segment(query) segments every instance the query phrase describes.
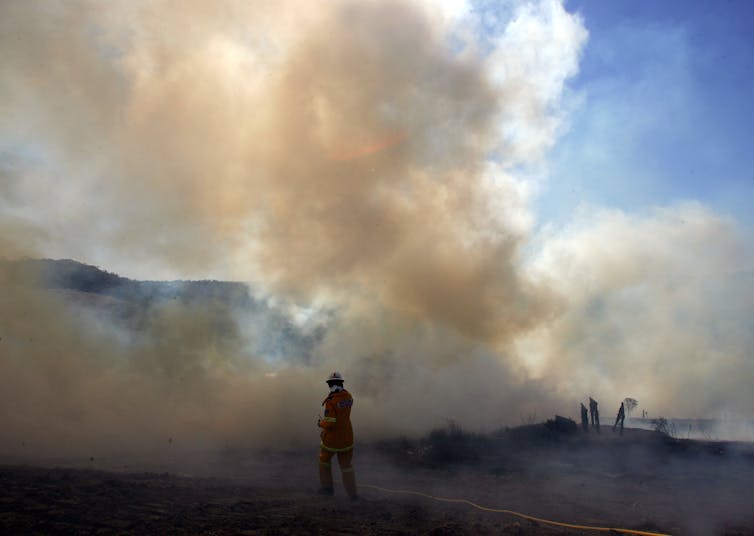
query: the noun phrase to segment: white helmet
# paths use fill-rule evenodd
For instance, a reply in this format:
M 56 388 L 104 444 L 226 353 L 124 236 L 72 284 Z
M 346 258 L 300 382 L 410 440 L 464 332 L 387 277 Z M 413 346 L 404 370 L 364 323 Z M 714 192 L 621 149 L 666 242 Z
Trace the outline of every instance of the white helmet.
M 326 381 L 326 383 L 335 382 L 335 381 L 344 382 L 344 379 L 341 373 L 337 371 L 335 371 L 331 373 Z

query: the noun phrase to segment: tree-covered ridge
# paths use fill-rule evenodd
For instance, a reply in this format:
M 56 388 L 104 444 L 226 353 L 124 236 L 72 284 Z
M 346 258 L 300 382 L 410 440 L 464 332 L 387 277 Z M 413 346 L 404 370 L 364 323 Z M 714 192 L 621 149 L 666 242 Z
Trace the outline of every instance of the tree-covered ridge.
M 13 261 L 0 261 L 0 278 L 12 283 L 29 284 L 42 288 L 66 293 L 66 302 L 90 310 L 95 309 L 118 324 L 136 332 L 151 332 L 153 323 L 169 308 L 177 307 L 185 314 L 196 314 L 201 311 L 212 336 L 225 340 L 238 338 L 242 329 L 255 351 L 269 359 L 291 361 L 309 360 L 313 349 L 324 336 L 327 330 L 326 323 L 303 327 L 295 322 L 286 308 L 253 294 L 253 288 L 244 283 L 210 280 L 143 281 L 130 279 L 91 265 L 72 260 L 25 259 Z
M 130 279 L 104 270 L 98 267 L 72 260 L 34 259 L 25 259 L 16 261 L 4 261 L 2 270 L 11 281 L 33 281 L 42 288 L 68 290 L 98 294 L 147 304 L 154 300 L 179 299 L 184 302 L 188 303 L 198 300 L 220 300 L 237 307 L 248 307 L 252 304 L 247 285 L 242 283 L 211 280 L 187 281 L 143 281 Z

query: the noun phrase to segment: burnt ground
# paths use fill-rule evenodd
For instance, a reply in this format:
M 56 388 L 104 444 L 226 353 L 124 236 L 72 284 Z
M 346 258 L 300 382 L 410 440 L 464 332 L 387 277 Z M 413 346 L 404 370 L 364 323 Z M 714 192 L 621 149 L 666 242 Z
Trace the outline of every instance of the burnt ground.
M 448 504 L 421 497 L 386 493 L 370 488 L 361 488 L 362 501 L 351 502 L 338 486 L 335 498 L 316 495 L 316 451 L 260 452 L 228 450 L 214 455 L 196 453 L 164 458 L 131 459 L 126 467 L 121 459 L 86 459 L 43 467 L 17 464 L 0 466 L 0 534 L 384 534 L 597 534 L 536 524 L 507 514 L 478 511 L 465 504 Z M 639 430 L 627 430 L 623 438 L 603 427 L 603 434 L 555 434 L 537 425 L 480 437 L 454 429 L 438 431 L 421 440 L 397 440 L 361 447 L 354 458 L 359 483 L 418 491 L 447 498 L 465 498 L 485 506 L 514 510 L 534 516 L 577 524 L 618 527 L 675 534 L 754 535 L 754 447 L 750 444 L 682 441 Z

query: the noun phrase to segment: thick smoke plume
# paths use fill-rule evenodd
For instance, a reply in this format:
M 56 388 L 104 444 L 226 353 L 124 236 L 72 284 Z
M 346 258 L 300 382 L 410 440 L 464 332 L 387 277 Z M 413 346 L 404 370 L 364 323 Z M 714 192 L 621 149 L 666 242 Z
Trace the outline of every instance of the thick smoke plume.
M 66 170 L 59 188 L 81 200 L 61 210 L 85 210 L 87 217 L 64 213 L 55 218 L 68 231 L 80 231 L 133 257 L 180 271 L 205 274 L 217 270 L 244 280 L 261 278 L 276 290 L 307 300 L 321 293 L 364 288 L 370 299 L 474 336 L 505 339 L 537 322 L 549 307 L 547 295 L 522 277 L 516 265 L 522 232 L 501 222 L 490 196 L 514 199 L 509 203 L 521 206 L 514 184 L 501 173 L 489 179 L 488 158 L 500 149 L 499 120 L 520 104 L 505 84 L 495 84 L 482 56 L 453 51 L 441 26 L 433 24 L 424 11 L 408 3 L 336 3 L 312 20 L 302 15 L 276 16 L 232 3 L 213 11 L 190 3 L 174 11 L 169 3 L 111 13 L 89 4 L 32 6 L 12 2 L 6 9 L 3 47 L 10 67 L 6 82 L 17 123 L 29 124 L 29 138 L 43 145 L 43 161 L 57 171 Z M 516 78 L 507 84 L 522 92 L 538 89 Z M 48 50 L 55 50 L 55 68 L 46 68 Z
M 548 120 L 564 79 L 572 73 L 584 33 L 578 21 L 553 2 L 516 10 L 503 50 L 473 42 L 466 32 L 474 17 L 460 24 L 432 6 L 402 2 L 331 2 L 326 9 L 290 2 L 275 8 L 231 0 L 209 8 L 203 2 L 106 5 L 91 3 L 3 3 L 1 20 L 3 118 L 0 133 L 10 158 L 3 159 L 3 256 L 73 256 L 142 277 L 216 275 L 255 282 L 268 295 L 303 306 L 310 316 L 322 307 L 337 311 L 325 336 L 304 365 L 297 355 L 274 362 L 256 353 L 239 312 L 209 305 L 200 308 L 162 307 L 152 312 L 147 333 L 131 334 L 98 318 L 70 314 L 71 299 L 12 282 L 3 299 L 3 382 L 11 452 L 21 443 L 64 450 L 98 438 L 103 448 L 163 440 L 166 433 L 199 441 L 270 445 L 310 437 L 326 370 L 342 368 L 358 396 L 363 437 L 389 432 L 417 432 L 454 418 L 469 426 L 497 426 L 553 402 L 506 358 L 514 338 L 554 314 L 555 296 L 522 274 L 520 253 L 529 223 L 526 188 L 504 170 L 529 158 L 516 121 L 541 117 L 546 138 L 555 119 Z M 522 24 L 561 40 L 571 66 L 544 81 L 530 80 L 518 52 L 528 43 Z M 207 327 L 219 315 L 229 315 L 221 338 Z

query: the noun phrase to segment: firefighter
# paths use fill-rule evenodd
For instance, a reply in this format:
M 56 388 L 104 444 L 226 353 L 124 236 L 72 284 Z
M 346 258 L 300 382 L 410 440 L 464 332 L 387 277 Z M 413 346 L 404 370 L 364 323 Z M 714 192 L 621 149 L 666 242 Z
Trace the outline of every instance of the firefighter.
M 343 483 L 347 493 L 353 499 L 357 499 L 357 491 L 354 471 L 352 465 L 352 456 L 354 443 L 352 426 L 350 420 L 350 416 L 353 400 L 349 392 L 343 388 L 344 380 L 340 372 L 333 372 L 326 381 L 330 391 L 322 403 L 324 407 L 324 416 L 318 420 L 318 425 L 321 429 L 320 438 L 319 473 L 321 486 L 320 493 L 327 495 L 334 495 L 331 461 L 333 457 L 337 456 L 342 475 Z

